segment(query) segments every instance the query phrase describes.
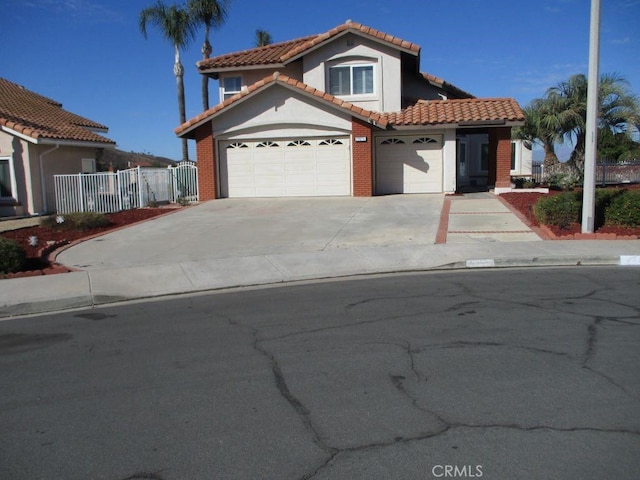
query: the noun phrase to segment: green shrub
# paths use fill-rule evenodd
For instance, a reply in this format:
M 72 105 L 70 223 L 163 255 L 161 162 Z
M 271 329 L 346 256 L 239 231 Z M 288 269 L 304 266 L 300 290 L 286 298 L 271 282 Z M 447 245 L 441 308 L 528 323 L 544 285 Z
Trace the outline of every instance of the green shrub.
M 564 192 L 556 195 L 544 196 L 539 199 L 534 206 L 534 213 L 538 221 L 543 224 L 552 225 L 556 225 L 561 228 L 568 228 L 571 224 L 579 222 L 581 214 L 581 192 Z
M 622 194 L 625 190 L 614 188 L 605 188 L 603 189 L 596 189 L 595 194 L 595 213 L 594 224 L 596 228 L 598 228 L 604 225 L 606 221 L 605 217 L 606 211 L 613 199 Z
M 22 270 L 26 261 L 26 254 L 23 248 L 15 241 L 4 237 L 0 237 L 0 273 L 5 273 L 16 272 Z
M 615 225 L 629 227 L 640 227 L 640 190 L 624 190 L 612 199 L 606 208 L 604 215 L 606 225 Z
M 42 225 L 55 229 L 76 230 L 82 231 L 97 228 L 108 226 L 111 222 L 109 220 L 104 214 L 93 212 L 75 212 L 62 215 L 54 215 L 43 220 Z

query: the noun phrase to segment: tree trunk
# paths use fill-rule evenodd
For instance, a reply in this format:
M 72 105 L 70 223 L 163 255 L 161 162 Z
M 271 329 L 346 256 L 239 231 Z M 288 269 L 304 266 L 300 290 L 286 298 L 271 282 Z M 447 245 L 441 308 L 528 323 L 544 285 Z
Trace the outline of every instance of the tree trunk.
M 174 73 L 176 77 L 177 85 L 177 91 L 179 111 L 180 120 L 180 124 L 184 124 L 186 121 L 186 114 L 185 99 L 183 78 L 184 74 L 184 68 L 180 61 L 179 51 L 176 47 L 176 52 L 174 68 Z M 182 161 L 188 161 L 189 157 L 187 139 L 183 137 L 182 139 Z
M 209 78 L 205 73 L 202 76 L 202 89 L 201 87 L 202 95 L 203 109 L 205 111 L 209 109 L 209 91 L 208 86 Z M 205 39 L 201 51 L 205 60 L 209 58 L 212 51 L 211 45 L 209 41 L 209 27 L 207 24 L 205 27 Z
M 546 142 L 543 146 L 545 155 L 544 156 L 543 165 L 544 171 L 548 171 L 549 168 L 559 163 L 555 150 L 554 145 L 551 143 L 548 144 Z

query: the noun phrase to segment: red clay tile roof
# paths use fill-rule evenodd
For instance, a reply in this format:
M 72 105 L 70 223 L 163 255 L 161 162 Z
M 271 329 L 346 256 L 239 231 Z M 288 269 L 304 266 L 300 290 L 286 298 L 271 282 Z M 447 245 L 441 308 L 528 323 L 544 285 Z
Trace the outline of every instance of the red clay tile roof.
M 475 98 L 474 95 L 459 88 L 444 80 L 429 73 L 421 72 L 420 75 L 427 81 L 431 84 L 462 98 Z
M 327 32 L 276 44 L 251 49 L 219 56 L 196 63 L 200 71 L 216 70 L 226 68 L 262 65 L 285 64 L 289 60 L 293 60 L 299 55 L 311 49 L 344 32 L 349 31 L 368 36 L 378 41 L 388 43 L 398 48 L 418 54 L 420 50 L 419 46 L 410 42 L 406 41 L 355 22 L 349 21 L 332 29 Z
M 277 72 L 259 81 L 232 97 L 189 120 L 175 129 L 176 136 L 184 136 L 222 111 L 255 92 L 277 83 L 297 90 L 348 111 L 355 116 L 370 122 L 383 130 L 389 126 L 427 126 L 452 124 L 489 125 L 493 123 L 524 121 L 524 115 L 516 101 L 511 98 L 483 98 L 436 100 L 423 100 L 399 112 L 383 113 L 368 111 L 320 90 L 316 89 L 283 74 Z
M 383 115 L 379 113 L 368 111 L 320 90 L 316 89 L 305 84 L 286 75 L 277 72 L 257 82 L 241 92 L 225 100 L 221 103 L 213 107 L 189 120 L 175 129 L 175 133 L 179 136 L 184 135 L 200 124 L 206 121 L 222 110 L 250 95 L 257 91 L 277 83 L 286 86 L 294 88 L 306 94 L 339 107 L 347 110 L 353 115 L 371 122 L 382 128 L 387 127 L 387 121 L 383 119 Z
M 422 125 L 458 124 L 479 124 L 506 121 L 504 122 L 524 121 L 524 115 L 517 102 L 511 98 L 472 98 L 470 99 L 458 99 L 421 101 L 399 112 L 382 114 L 382 118 L 392 125 L 397 126 Z
M 43 139 L 116 144 L 111 140 L 95 133 L 90 130 L 109 130 L 106 126 L 100 124 L 62 109 L 62 104 L 51 99 L 30 91 L 19 85 L 0 77 L 0 125 L 37 140 Z

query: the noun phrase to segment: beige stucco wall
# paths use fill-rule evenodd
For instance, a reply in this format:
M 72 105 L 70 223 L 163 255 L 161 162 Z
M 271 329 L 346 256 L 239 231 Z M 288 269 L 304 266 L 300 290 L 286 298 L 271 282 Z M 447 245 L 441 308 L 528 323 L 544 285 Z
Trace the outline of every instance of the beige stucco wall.
M 281 67 L 268 69 L 263 69 L 247 70 L 225 73 L 220 75 L 219 86 L 219 98 L 221 103 L 224 99 L 223 93 L 223 79 L 226 77 L 241 77 L 241 86 L 243 90 L 277 71 L 299 81 L 303 81 L 302 66 L 302 61 L 298 61 L 290 64 L 285 67 Z
M 374 63 L 374 95 L 346 96 L 340 98 L 363 108 L 374 111 L 399 111 L 401 107 L 401 71 L 400 52 L 394 49 L 354 34 L 350 33 L 338 38 L 304 56 L 303 77 L 306 84 L 323 91 L 328 91 L 328 67 L 346 63 Z
M 315 100 L 306 98 L 303 94 L 279 85 L 275 85 L 246 101 L 237 104 L 219 117 L 213 119 L 212 123 L 215 139 L 237 138 L 246 139 L 273 138 L 290 138 L 294 136 L 342 135 L 351 133 L 351 118 L 349 114 L 340 112 Z
M 0 157 L 13 157 L 14 174 L 17 186 L 17 195 L 18 206 L 0 205 L 0 216 L 32 215 L 55 210 L 53 179 L 54 174 L 76 174 L 82 172 L 82 158 L 96 158 L 96 148 L 92 147 L 57 146 L 50 144 L 35 144 L 5 132 L 0 132 Z M 44 177 L 44 189 L 41 181 Z M 41 172 L 41 163 L 43 168 Z

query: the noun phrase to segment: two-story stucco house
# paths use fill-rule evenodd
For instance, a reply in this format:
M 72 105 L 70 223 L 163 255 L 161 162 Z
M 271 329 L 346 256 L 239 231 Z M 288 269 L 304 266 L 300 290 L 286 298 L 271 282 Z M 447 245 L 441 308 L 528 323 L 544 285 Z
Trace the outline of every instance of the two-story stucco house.
M 420 46 L 351 21 L 347 22 L 325 33 L 211 58 L 198 63 L 199 73 L 219 80 L 220 103 L 177 128 L 176 135 L 196 140 L 201 198 L 346 195 L 361 196 L 400 193 L 454 192 L 474 185 L 494 188 L 497 192 L 510 190 L 511 176 L 526 174 L 531 162 L 531 152 L 511 140 L 511 127 L 523 124 L 523 112 L 512 98 L 478 98 L 432 75 L 420 72 Z

